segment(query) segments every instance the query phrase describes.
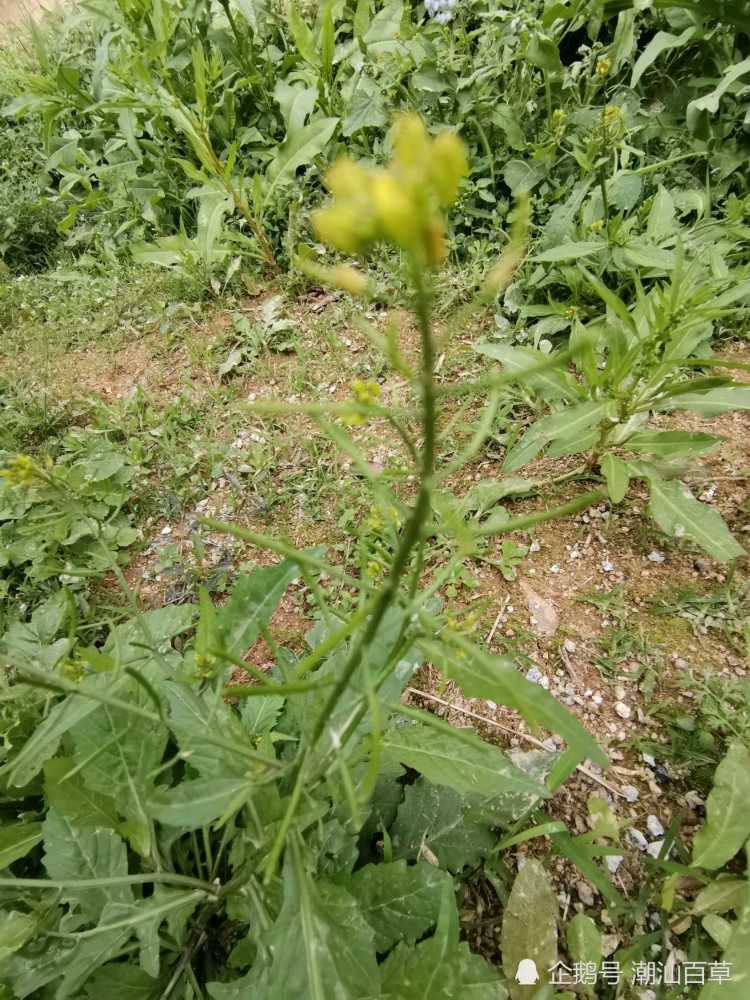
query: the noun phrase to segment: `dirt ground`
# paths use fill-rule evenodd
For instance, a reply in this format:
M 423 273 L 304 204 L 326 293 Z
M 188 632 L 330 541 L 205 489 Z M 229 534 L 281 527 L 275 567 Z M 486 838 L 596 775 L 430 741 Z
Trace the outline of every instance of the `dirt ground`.
M 44 12 L 53 10 L 61 5 L 65 0 L 0 0 L 0 35 L 6 30 L 22 22 L 31 16 L 37 17 L 42 16 Z

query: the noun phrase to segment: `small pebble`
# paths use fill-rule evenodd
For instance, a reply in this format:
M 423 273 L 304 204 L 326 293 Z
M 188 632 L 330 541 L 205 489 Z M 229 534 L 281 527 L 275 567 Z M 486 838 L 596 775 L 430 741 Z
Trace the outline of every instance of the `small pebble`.
M 647 845 L 646 849 L 648 854 L 654 858 L 658 858 L 661 852 L 664 842 L 663 840 L 657 840 Z
M 652 550 L 647 557 L 648 560 L 654 563 L 662 563 L 666 560 L 664 554 L 656 550 Z
M 631 785 L 624 785 L 621 790 L 624 797 L 630 803 L 635 803 L 639 798 L 639 793 L 638 789 Z
M 608 870 L 613 874 L 616 873 L 623 861 L 623 856 L 615 855 L 607 855 L 605 859 Z
M 638 850 L 645 851 L 649 849 L 649 845 L 644 835 L 640 831 L 635 828 L 629 828 L 627 832 L 628 839 Z
M 526 679 L 532 683 L 539 685 L 546 689 L 549 687 L 549 681 L 536 666 L 532 666 L 526 673 Z
M 613 563 L 608 560 L 604 560 L 601 564 L 601 570 L 605 573 L 609 573 L 613 572 L 615 568 Z
M 534 553 L 539 552 L 541 548 L 539 542 L 533 541 L 529 547 L 529 552 Z
M 575 653 L 577 648 L 576 643 L 570 639 L 566 638 L 563 643 L 563 649 L 568 653 Z
M 618 716 L 623 719 L 629 719 L 631 716 L 631 709 L 628 705 L 621 701 L 615 702 L 614 709 Z
M 657 816 L 650 814 L 647 818 L 647 827 L 649 832 L 653 838 L 661 838 L 664 834 L 664 828 Z
M 593 891 L 590 885 L 583 881 L 579 881 L 576 886 L 577 893 L 584 906 L 591 907 L 594 905 L 594 896 Z
M 559 564 L 555 564 L 551 566 L 550 567 L 549 572 L 553 574 L 557 574 L 559 573 L 561 568 Z

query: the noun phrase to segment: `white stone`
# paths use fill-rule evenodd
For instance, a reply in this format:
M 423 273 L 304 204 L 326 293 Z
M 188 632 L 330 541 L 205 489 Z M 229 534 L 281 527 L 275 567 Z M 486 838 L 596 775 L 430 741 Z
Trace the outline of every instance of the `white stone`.
M 648 815 L 646 823 L 648 830 L 652 837 L 657 838 L 663 837 L 665 831 L 663 826 L 658 817 L 653 814 Z
M 618 716 L 623 719 L 629 719 L 631 716 L 631 709 L 628 705 L 621 701 L 615 702 L 614 709 Z

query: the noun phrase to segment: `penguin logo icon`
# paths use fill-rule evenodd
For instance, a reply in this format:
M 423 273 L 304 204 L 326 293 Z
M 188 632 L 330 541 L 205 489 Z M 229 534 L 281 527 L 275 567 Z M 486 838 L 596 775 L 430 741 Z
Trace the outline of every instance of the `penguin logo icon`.
M 539 975 L 534 961 L 530 959 L 522 959 L 519 963 L 515 977 L 516 981 L 519 985 L 536 985 L 539 981 Z

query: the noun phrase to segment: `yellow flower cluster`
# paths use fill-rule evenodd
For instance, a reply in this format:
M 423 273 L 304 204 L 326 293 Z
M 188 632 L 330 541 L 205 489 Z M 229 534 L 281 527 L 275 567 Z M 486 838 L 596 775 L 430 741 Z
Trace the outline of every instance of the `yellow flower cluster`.
M 372 381 L 364 381 L 357 379 L 352 382 L 351 386 L 354 397 L 358 403 L 365 405 L 370 405 L 376 402 L 380 395 L 381 391 L 379 385 Z
M 6 479 L 9 484 L 14 485 L 30 485 L 39 474 L 40 469 L 37 463 L 31 456 L 23 454 L 19 454 L 12 459 L 4 466 L 0 470 L 0 476 Z
M 602 79 L 608 75 L 611 69 L 611 61 L 608 57 L 604 56 L 598 59 L 595 71 L 598 78 Z
M 386 169 L 369 169 L 349 158 L 340 159 L 327 174 L 326 184 L 333 196 L 333 203 L 313 213 L 313 223 L 320 239 L 345 253 L 358 254 L 378 240 L 387 240 L 413 254 L 419 263 L 429 266 L 438 265 L 446 258 L 443 211 L 455 201 L 460 181 L 468 172 L 464 145 L 455 133 L 446 130 L 433 139 L 428 134 L 420 117 L 414 114 L 400 115 L 394 126 L 393 157 Z

